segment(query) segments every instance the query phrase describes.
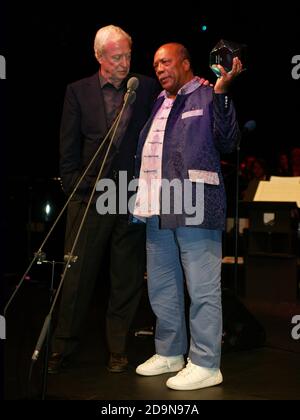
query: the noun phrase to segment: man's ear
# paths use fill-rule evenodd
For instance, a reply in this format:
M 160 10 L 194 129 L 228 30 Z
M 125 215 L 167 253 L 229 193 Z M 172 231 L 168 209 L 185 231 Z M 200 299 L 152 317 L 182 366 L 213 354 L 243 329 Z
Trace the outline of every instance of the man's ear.
M 95 56 L 98 62 L 101 64 L 102 60 L 102 56 L 100 52 L 98 51 L 96 51 L 95 54 Z
M 183 60 L 183 66 L 185 71 L 189 71 L 191 67 L 191 66 L 190 62 L 187 58 Z

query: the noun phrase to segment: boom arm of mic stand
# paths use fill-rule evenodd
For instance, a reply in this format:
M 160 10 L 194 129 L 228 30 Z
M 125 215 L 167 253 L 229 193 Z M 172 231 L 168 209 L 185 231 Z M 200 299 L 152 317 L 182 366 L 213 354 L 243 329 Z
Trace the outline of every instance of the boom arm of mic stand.
M 96 186 L 102 174 L 103 169 L 105 164 L 118 127 L 125 108 L 127 104 L 127 99 L 123 105 L 121 110 L 112 127 L 115 127 L 112 135 L 104 158 L 92 190 L 84 213 L 70 252 L 69 251 L 69 256 L 67 261 L 58 287 L 54 298 L 49 312 L 46 318 L 35 349 L 32 356 L 32 361 L 34 362 L 37 360 L 47 332 L 52 316 L 53 311 L 61 289 L 70 263 L 82 229 L 84 223 L 87 216 L 88 211 L 90 207 L 94 193 L 96 189 Z
M 78 188 L 91 166 L 100 152 L 105 143 L 109 137 L 112 131 L 115 130 L 112 136 L 112 140 L 114 138 L 116 130 L 125 107 L 128 101 L 125 101 L 123 106 L 118 116 L 110 128 L 102 142 L 99 146 L 96 152 L 78 181 L 75 186 L 73 190 L 49 231 L 37 252 L 36 252 L 34 257 L 28 266 L 26 270 L 18 284 L 16 285 L 15 289 L 4 308 L 3 314 L 6 315 L 7 310 L 25 279 L 26 276 L 37 259 L 42 252 L 42 250 L 49 238 L 58 222 L 64 213 L 68 205 Z M 102 171 L 103 166 L 102 164 L 101 169 Z M 110 147 L 112 142 L 111 142 L 109 146 Z M 105 160 L 107 156 L 106 153 Z M 98 177 L 96 182 L 98 182 Z

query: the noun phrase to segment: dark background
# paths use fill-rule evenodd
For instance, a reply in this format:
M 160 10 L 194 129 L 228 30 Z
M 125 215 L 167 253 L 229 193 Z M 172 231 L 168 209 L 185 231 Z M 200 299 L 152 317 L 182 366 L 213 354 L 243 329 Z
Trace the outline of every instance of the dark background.
M 0 81 L 2 106 L 1 115 L 1 131 L 6 128 L 4 156 L 2 167 L 8 176 L 5 180 L 4 208 L 8 217 L 2 218 L 5 241 L 5 272 L 12 273 L 24 270 L 33 253 L 40 245 L 64 200 L 60 185 L 56 179 L 59 175 L 59 126 L 66 84 L 90 75 L 98 70 L 98 64 L 94 57 L 93 44 L 96 31 L 102 26 L 110 24 L 119 25 L 132 35 L 133 44 L 132 70 L 155 77 L 152 65 L 153 55 L 157 48 L 165 42 L 176 41 L 185 44 L 191 52 L 195 73 L 215 82 L 215 76 L 209 67 L 209 53 L 221 38 L 248 45 L 246 71 L 239 76 L 231 88 L 241 128 L 249 120 L 256 120 L 256 129 L 250 133 L 244 133 L 241 145 L 241 160 L 249 153 L 266 159 L 270 167 L 274 164 L 278 151 L 299 144 L 299 126 L 300 80 L 292 80 L 292 56 L 300 54 L 300 27 L 298 20 L 300 6 L 295 2 L 289 2 L 286 7 L 265 5 L 262 12 L 260 2 L 214 2 L 208 5 L 201 2 L 191 2 L 179 5 L 160 1 L 110 3 L 86 1 L 76 5 L 68 2 L 18 5 L 10 4 L 8 14 L 2 14 L 0 53 L 7 58 L 7 80 Z M 221 158 L 232 165 L 224 166 L 230 208 L 234 198 L 235 154 Z M 53 258 L 61 258 L 64 226 L 63 221 L 52 241 Z M 55 206 L 52 216 L 45 220 L 42 208 L 48 200 Z M 207 24 L 207 30 L 203 33 L 200 27 Z
M 32 252 L 39 247 L 52 221 L 42 218 L 41 205 L 50 197 L 56 204 L 56 214 L 65 199 L 55 178 L 58 177 L 59 126 L 65 88 L 68 83 L 92 74 L 99 69 L 92 50 L 95 33 L 100 27 L 110 24 L 118 25 L 131 34 L 133 41 L 132 71 L 154 76 L 152 65 L 153 54 L 162 43 L 173 41 L 184 43 L 191 52 L 195 73 L 214 82 L 215 78 L 208 65 L 209 52 L 221 38 L 248 45 L 248 68 L 235 82 L 232 91 L 241 127 L 249 120 L 255 120 L 257 125 L 254 131 L 243 136 L 241 147 L 241 158 L 251 153 L 264 158 L 272 165 L 279 151 L 300 144 L 299 114 L 300 94 L 300 80 L 293 80 L 291 74 L 293 56 L 300 54 L 299 2 L 291 1 L 283 3 L 246 1 L 207 2 L 195 1 L 186 2 L 160 1 L 126 2 L 98 2 L 85 0 L 79 4 L 64 1 L 17 4 L 11 1 L 7 11 L 2 0 L 0 14 L 0 54 L 5 56 L 7 64 L 7 80 L 0 80 L 0 132 L 2 149 L 1 156 L 2 215 L 1 219 L 2 257 L 1 271 L 5 274 L 5 283 L 1 283 L 0 297 L 11 294 L 11 285 L 19 280 L 32 256 Z M 52 239 L 52 256 L 56 259 L 62 259 L 63 225 Z M 223 157 L 228 161 L 235 162 L 235 155 Z M 201 24 L 207 24 L 207 32 L 201 32 Z
M 261 2 L 236 1 L 214 2 L 209 7 L 203 2 L 192 2 L 179 4 L 150 1 L 139 3 L 135 2 L 111 3 L 84 1 L 79 5 L 66 2 L 18 6 L 15 10 L 11 7 L 9 34 L 8 76 L 10 121 L 9 126 L 9 175 L 58 176 L 58 164 L 59 123 L 66 84 L 96 72 L 98 67 L 93 54 L 93 44 L 95 33 L 100 27 L 111 23 L 119 25 L 133 36 L 133 51 L 132 70 L 154 76 L 152 62 L 154 52 L 163 42 L 176 41 L 184 43 L 190 49 L 196 74 L 203 76 L 214 82 L 215 77 L 208 66 L 209 52 L 221 38 L 248 44 L 248 69 L 236 82 L 232 91 L 235 101 L 241 126 L 249 119 L 257 121 L 257 129 L 242 143 L 242 154 L 252 152 L 272 160 L 278 149 L 300 143 L 298 125 L 300 82 L 291 78 L 291 58 L 300 52 L 299 5 L 295 2 L 287 2 L 286 7 L 265 4 L 266 11 L 261 11 Z M 203 33 L 200 28 L 204 22 L 209 28 Z

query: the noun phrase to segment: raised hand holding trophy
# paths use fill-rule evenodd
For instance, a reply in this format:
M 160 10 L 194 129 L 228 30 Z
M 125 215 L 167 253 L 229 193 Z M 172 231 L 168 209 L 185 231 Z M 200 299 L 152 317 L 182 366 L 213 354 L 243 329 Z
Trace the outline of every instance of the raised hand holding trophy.
M 245 63 L 246 45 L 235 43 L 237 42 L 228 41 L 221 39 L 216 45 L 210 53 L 209 59 L 209 63 L 210 67 L 217 77 L 221 77 L 221 72 L 217 65 L 220 65 L 224 68 L 226 72 L 230 72 L 232 68 L 233 57 L 238 57 L 243 64 L 243 70 L 245 70 Z

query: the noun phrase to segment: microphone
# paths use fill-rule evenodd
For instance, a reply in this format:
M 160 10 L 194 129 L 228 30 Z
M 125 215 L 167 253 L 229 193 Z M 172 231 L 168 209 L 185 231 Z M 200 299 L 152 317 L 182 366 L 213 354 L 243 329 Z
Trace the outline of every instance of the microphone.
M 242 131 L 245 132 L 250 132 L 255 130 L 256 128 L 256 121 L 254 120 L 250 120 L 246 122 L 243 127 Z
M 132 77 L 128 80 L 127 85 L 127 91 L 124 97 L 124 103 L 133 104 L 136 98 L 136 94 L 135 90 L 137 89 L 139 85 L 139 81 L 138 78 L 134 77 Z

